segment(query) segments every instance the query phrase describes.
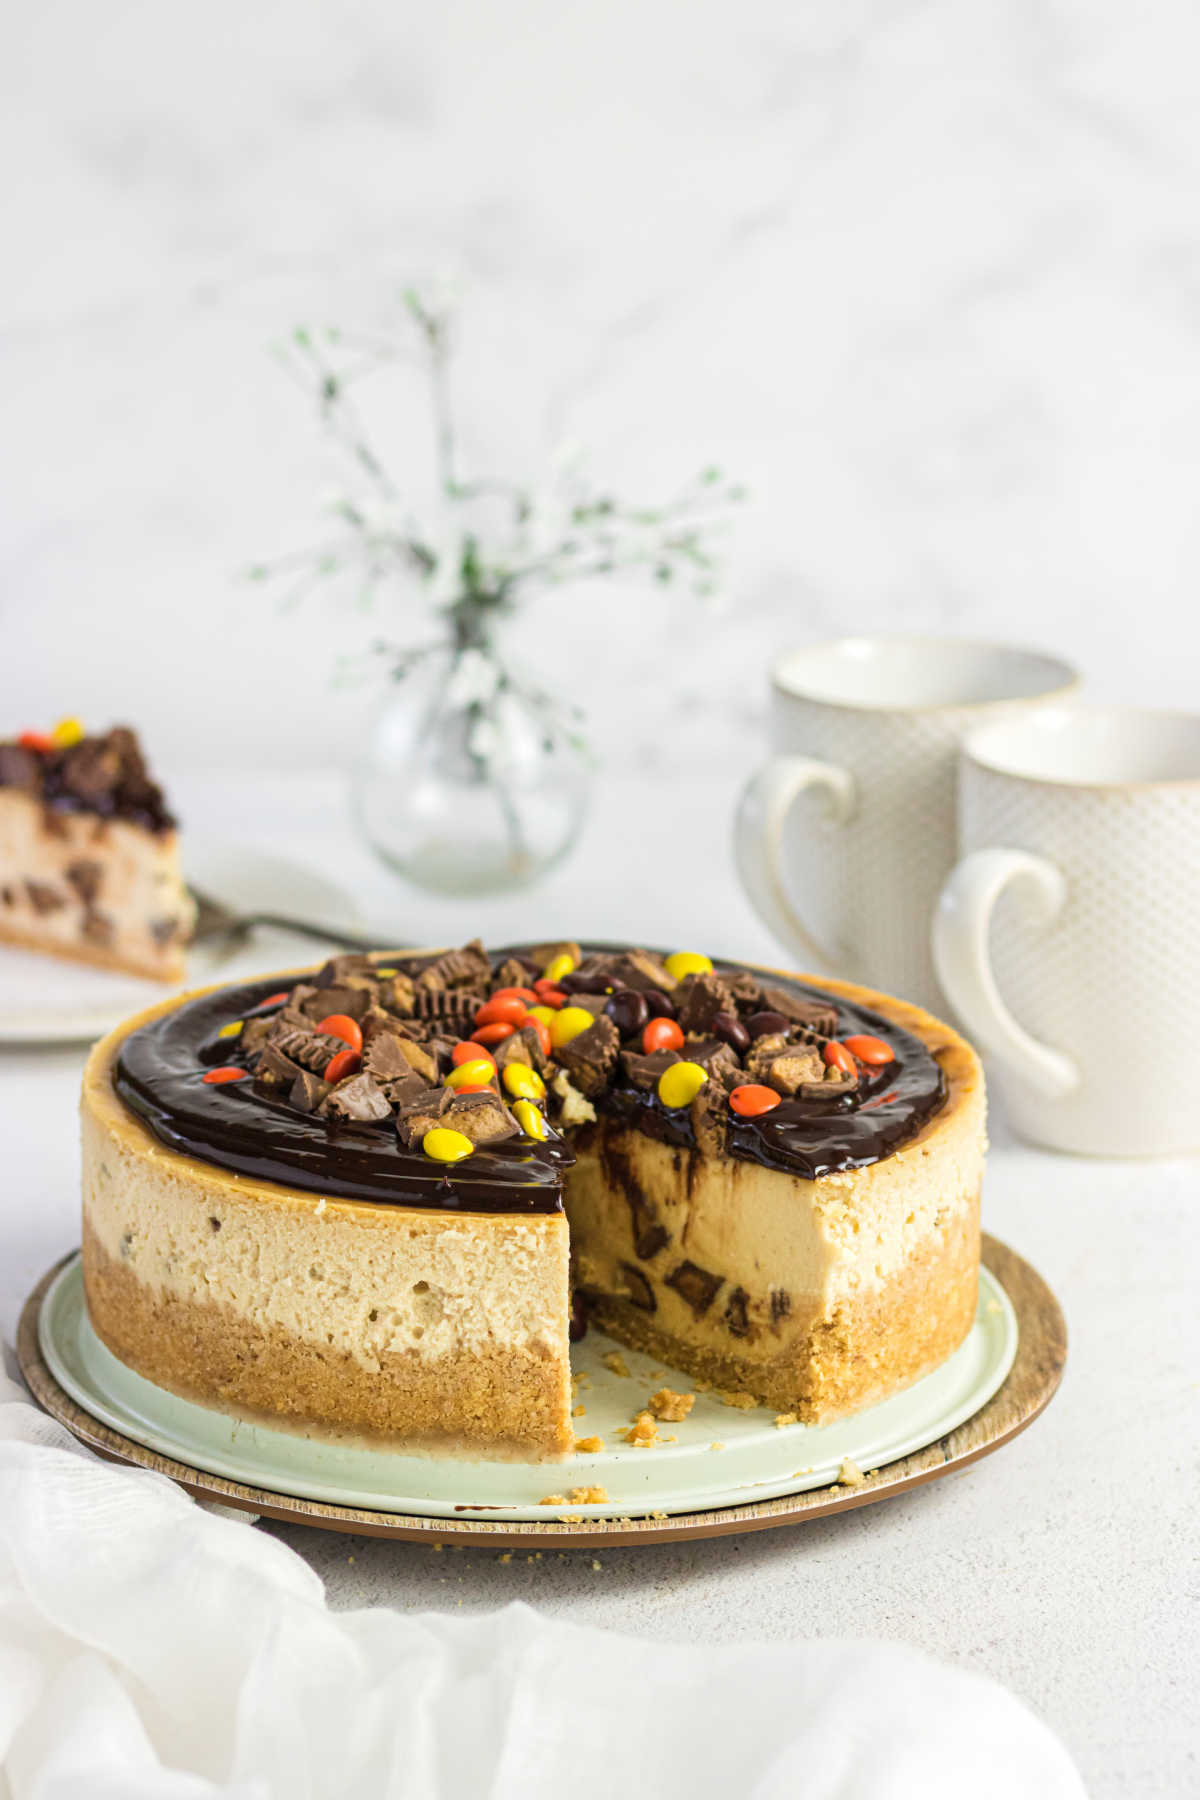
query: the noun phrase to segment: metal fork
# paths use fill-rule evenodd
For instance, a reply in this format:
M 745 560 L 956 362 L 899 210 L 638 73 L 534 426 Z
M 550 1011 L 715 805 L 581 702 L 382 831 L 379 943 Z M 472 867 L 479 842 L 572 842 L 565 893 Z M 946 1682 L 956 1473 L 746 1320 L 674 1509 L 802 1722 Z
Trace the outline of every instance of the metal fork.
M 385 947 L 390 950 L 403 948 L 390 942 L 382 947 L 379 936 L 366 936 L 320 923 L 269 912 L 240 912 L 191 885 L 189 889 L 197 908 L 197 917 L 193 935 L 193 943 L 222 940 L 232 945 L 247 940 L 256 928 L 263 927 L 292 932 L 351 951 L 372 951 Z

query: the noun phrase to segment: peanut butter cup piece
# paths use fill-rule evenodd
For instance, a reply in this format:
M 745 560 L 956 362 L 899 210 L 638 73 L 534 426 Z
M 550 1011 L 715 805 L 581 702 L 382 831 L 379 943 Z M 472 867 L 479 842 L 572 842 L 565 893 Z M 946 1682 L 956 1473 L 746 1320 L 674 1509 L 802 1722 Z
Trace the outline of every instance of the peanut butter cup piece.
M 331 1089 L 329 1084 L 318 1076 L 307 1070 L 300 1070 L 289 1093 L 289 1103 L 302 1112 L 309 1113 L 315 1112 Z
M 764 985 L 761 991 L 763 1008 L 780 1014 L 791 1023 L 805 1028 L 820 1036 L 834 1036 L 838 1023 L 836 1009 L 833 1003 L 803 998 L 784 988 Z
M 630 1085 L 643 1091 L 649 1091 L 655 1088 L 664 1070 L 682 1059 L 677 1051 L 669 1050 L 657 1051 L 647 1054 L 625 1049 L 620 1054 L 619 1062 L 621 1074 Z
M 275 1044 L 269 1042 L 263 1046 L 253 1075 L 256 1083 L 268 1091 L 279 1092 L 286 1088 L 290 1090 L 296 1079 L 303 1072 L 302 1067 Z
M 703 1315 L 709 1308 L 723 1283 L 723 1277 L 714 1274 L 689 1260 L 684 1260 L 665 1277 L 665 1284 L 679 1293 L 697 1317 Z
M 440 1123 L 451 1102 L 451 1090 L 443 1087 L 428 1087 L 417 1100 L 400 1106 L 396 1122 L 397 1134 L 406 1148 L 418 1149 L 426 1133 Z
M 719 1014 L 732 1014 L 735 1004 L 733 995 L 722 977 L 715 973 L 698 973 L 685 976 L 674 993 L 677 1020 L 686 1034 L 704 1035 L 710 1033 Z
M 652 1286 L 643 1271 L 628 1262 L 618 1263 L 617 1275 L 619 1291 L 623 1291 L 632 1304 L 647 1312 L 655 1312 L 657 1307 L 656 1299 Z
M 324 1115 L 353 1121 L 370 1122 L 389 1118 L 391 1110 L 387 1098 L 373 1078 L 364 1071 L 347 1078 L 332 1089 L 321 1104 L 320 1110 Z
M 498 1141 L 517 1135 L 519 1129 L 515 1121 L 498 1097 L 490 1093 L 474 1093 L 455 1096 L 442 1118 L 441 1123 L 462 1133 L 477 1145 Z
M 765 1083 L 788 1098 L 794 1095 L 801 1086 L 822 1079 L 824 1065 L 820 1053 L 813 1047 L 797 1045 L 786 1049 L 771 1060 L 762 1077 Z
M 422 969 L 415 979 L 414 988 L 417 993 L 429 993 L 468 988 L 481 988 L 486 991 L 491 982 L 491 962 L 478 938 L 459 949 L 446 952 Z
M 594 1098 L 605 1091 L 616 1062 L 620 1044 L 619 1034 L 611 1019 L 602 1015 L 591 1026 L 556 1051 L 557 1060 L 566 1068 L 575 1086 L 589 1098 Z

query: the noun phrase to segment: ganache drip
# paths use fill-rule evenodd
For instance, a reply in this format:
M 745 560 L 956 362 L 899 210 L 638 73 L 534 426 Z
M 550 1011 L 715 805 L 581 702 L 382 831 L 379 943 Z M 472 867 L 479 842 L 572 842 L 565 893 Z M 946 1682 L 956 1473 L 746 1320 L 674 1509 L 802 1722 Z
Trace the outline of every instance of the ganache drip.
M 273 979 L 215 990 L 130 1033 L 119 1052 L 114 1082 L 121 1099 L 168 1147 L 237 1173 L 339 1198 L 469 1212 L 552 1213 L 561 1210 L 562 1178 L 574 1160 L 569 1131 L 539 1142 L 522 1133 L 477 1145 L 464 1163 L 446 1166 L 400 1140 L 396 1118 L 348 1119 L 306 1111 L 250 1078 L 212 1085 L 202 1078 L 217 1064 L 253 1069 L 255 1056 L 221 1031 L 235 1021 L 268 1020 L 282 1009 Z M 810 1180 L 880 1161 L 913 1137 L 944 1103 L 947 1088 L 938 1062 L 920 1039 L 868 1009 L 772 974 L 766 992 L 811 1022 L 791 1024 L 788 1055 L 831 1037 L 841 1040 L 859 1035 L 882 1040 L 894 1054 L 882 1068 L 861 1067 L 851 1091 L 824 1091 L 810 1082 L 759 1117 L 743 1117 L 728 1109 L 719 1053 L 710 1063 L 724 1154 Z M 605 1087 L 589 1098 L 598 1115 L 621 1118 L 645 1134 L 684 1149 L 703 1149 L 691 1107 L 668 1108 L 645 1082 L 639 1038 L 625 1029 Z M 515 960 L 537 967 L 526 946 L 516 946 L 491 956 L 492 983 L 511 980 Z M 747 995 L 765 979 L 734 964 L 716 963 L 713 976 L 740 984 Z M 335 989 L 348 960 L 337 959 L 304 980 Z M 578 981 L 593 959 L 629 957 L 626 947 L 588 945 Z M 435 960 L 387 957 L 387 967 L 415 978 Z M 430 1047 L 448 1065 L 446 1037 Z M 443 1029 L 433 1017 L 422 1027 L 430 1034 Z M 710 1040 L 692 1033 L 699 1055 Z M 453 1014 L 454 989 L 447 988 L 446 1005 Z

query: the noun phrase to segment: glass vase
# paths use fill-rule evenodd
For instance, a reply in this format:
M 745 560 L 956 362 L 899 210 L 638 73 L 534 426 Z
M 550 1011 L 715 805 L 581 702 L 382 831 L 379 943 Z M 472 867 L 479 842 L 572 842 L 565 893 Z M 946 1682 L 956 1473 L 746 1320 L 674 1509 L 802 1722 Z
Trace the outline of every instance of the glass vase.
M 512 891 L 535 881 L 570 851 L 586 815 L 590 778 L 589 762 L 580 742 L 550 698 L 515 685 L 490 646 L 447 646 L 401 658 L 375 714 L 354 779 L 354 805 L 363 833 L 382 860 L 411 882 L 441 894 L 466 895 Z

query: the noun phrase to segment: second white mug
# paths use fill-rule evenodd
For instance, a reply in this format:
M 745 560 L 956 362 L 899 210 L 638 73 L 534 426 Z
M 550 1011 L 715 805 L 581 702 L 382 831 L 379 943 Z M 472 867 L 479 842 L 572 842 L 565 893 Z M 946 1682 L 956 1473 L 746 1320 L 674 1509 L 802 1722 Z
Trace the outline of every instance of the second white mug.
M 1186 1035 L 1200 1012 L 1200 715 L 1071 706 L 1041 710 L 1028 718 L 971 733 L 961 758 L 960 831 L 963 857 L 946 883 L 933 925 L 933 945 L 942 982 L 967 1031 L 994 1062 L 1015 1129 L 1036 1143 L 1071 1152 L 1139 1156 L 1200 1150 L 1200 1097 Z
M 969 728 L 1069 693 L 1078 677 L 1066 663 L 1036 652 L 942 638 L 851 638 L 787 653 L 772 668 L 771 755 L 743 792 L 735 827 L 735 853 L 743 885 L 764 922 L 807 967 L 838 973 L 944 1013 L 945 1002 L 932 965 L 928 933 L 934 905 L 956 857 L 956 760 L 959 741 Z

